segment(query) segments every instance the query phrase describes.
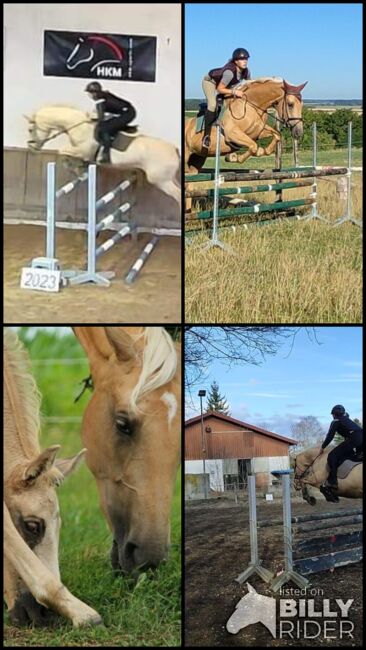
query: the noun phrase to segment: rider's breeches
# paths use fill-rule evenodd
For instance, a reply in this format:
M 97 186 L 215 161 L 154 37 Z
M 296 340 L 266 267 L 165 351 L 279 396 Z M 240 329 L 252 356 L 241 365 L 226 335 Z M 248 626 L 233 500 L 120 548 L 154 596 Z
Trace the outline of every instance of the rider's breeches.
M 112 136 L 129 124 L 136 116 L 136 113 L 133 107 L 131 106 L 124 113 L 119 116 L 113 117 L 107 120 L 104 120 L 100 126 L 101 130 L 105 133 L 107 133 Z
M 202 81 L 202 86 L 205 96 L 207 100 L 207 110 L 214 112 L 216 109 L 216 85 L 207 74 Z
M 362 436 L 357 435 L 358 432 L 354 432 L 350 438 L 341 443 L 330 452 L 327 460 L 330 471 L 330 478 L 336 478 L 338 465 L 339 466 L 345 459 L 354 457 L 354 452 L 355 448 L 359 449 L 362 448 Z

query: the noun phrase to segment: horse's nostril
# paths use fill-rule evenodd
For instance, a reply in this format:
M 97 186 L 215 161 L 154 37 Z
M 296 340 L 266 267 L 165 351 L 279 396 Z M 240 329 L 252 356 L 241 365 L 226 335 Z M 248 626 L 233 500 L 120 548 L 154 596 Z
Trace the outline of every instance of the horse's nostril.
M 125 548 L 125 555 L 126 559 L 135 561 L 135 559 L 134 555 L 135 551 L 138 547 L 134 544 L 130 542 L 127 542 Z

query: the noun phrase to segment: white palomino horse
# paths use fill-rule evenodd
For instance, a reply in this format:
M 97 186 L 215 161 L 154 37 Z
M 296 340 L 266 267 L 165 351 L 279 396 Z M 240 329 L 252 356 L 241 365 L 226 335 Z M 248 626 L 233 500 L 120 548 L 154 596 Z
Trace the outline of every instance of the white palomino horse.
M 95 137 L 95 130 L 97 123 L 89 114 L 71 106 L 61 105 L 48 105 L 41 108 L 30 117 L 24 116 L 29 121 L 29 138 L 27 142 L 28 148 L 35 152 L 40 151 L 45 143 L 61 134 L 66 134 L 69 139 L 69 147 L 60 149 L 59 154 L 73 158 L 78 159 L 78 174 L 81 166 L 85 168 L 88 163 L 95 162 L 95 158 L 100 145 Z M 160 139 L 140 134 L 134 135 L 128 135 L 124 133 L 115 139 L 110 152 L 112 165 L 124 169 L 138 169 L 144 172 L 148 181 L 169 196 L 173 197 L 180 207 L 181 203 L 180 172 L 180 159 L 178 149 L 172 144 Z M 120 151 L 120 146 L 126 149 Z

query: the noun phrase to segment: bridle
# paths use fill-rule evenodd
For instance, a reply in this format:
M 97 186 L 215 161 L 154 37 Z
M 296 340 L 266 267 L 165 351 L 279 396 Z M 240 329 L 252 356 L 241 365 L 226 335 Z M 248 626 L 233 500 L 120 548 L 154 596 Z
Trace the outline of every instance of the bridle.
M 287 92 L 285 91 L 284 97 L 276 101 L 270 108 L 277 108 L 280 102 L 284 102 L 284 117 L 282 118 L 277 115 L 276 119 L 282 126 L 287 127 L 291 130 L 296 127 L 299 123 L 303 124 L 303 117 L 291 117 L 288 115 L 288 111 L 285 99 L 287 95 L 292 95 L 296 97 L 301 101 L 302 100 L 301 93 Z M 266 114 L 270 117 L 269 109 L 263 109 L 251 101 L 245 98 L 246 103 L 253 107 L 257 111 L 262 113 L 262 115 Z M 244 114 L 240 118 L 235 117 L 230 109 L 231 116 L 235 120 L 239 120 L 243 118 Z M 264 125 L 263 130 L 266 129 Z M 242 99 L 240 98 L 234 98 L 235 99 Z M 295 124 L 291 124 L 292 121 Z
M 28 146 L 33 144 L 40 149 L 49 141 L 57 137 L 62 134 L 68 134 L 70 131 L 79 126 L 86 123 L 90 123 L 88 119 L 85 119 L 78 123 L 77 123 L 66 129 L 57 130 L 54 134 L 47 137 L 43 140 L 39 139 L 36 135 L 37 131 L 42 131 L 46 132 L 46 130 L 41 128 L 42 127 L 37 126 L 36 120 L 29 120 L 30 125 L 29 127 L 29 131 L 33 130 L 32 136 L 34 137 L 26 142 Z
M 295 456 L 294 473 L 294 483 L 296 482 L 301 484 L 301 482 L 312 467 L 314 463 L 321 454 L 319 453 L 313 460 L 306 469 L 302 471 L 298 465 L 297 464 L 297 459 Z

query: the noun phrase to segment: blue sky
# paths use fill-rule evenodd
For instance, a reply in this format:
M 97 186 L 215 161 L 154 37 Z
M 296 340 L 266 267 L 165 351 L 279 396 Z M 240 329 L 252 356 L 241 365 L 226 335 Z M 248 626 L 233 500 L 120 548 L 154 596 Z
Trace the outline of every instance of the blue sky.
M 298 84 L 309 80 L 303 94 L 304 99 L 361 99 L 362 92 L 362 3 L 356 3 L 307 3 L 281 4 L 253 3 L 207 3 L 185 4 L 185 98 L 202 98 L 201 79 L 211 68 L 225 65 L 235 47 L 245 47 L 250 53 L 249 67 L 254 78 L 265 76 L 285 77 L 291 83 Z
M 261 366 L 246 365 L 232 367 L 229 371 L 226 365 L 215 362 L 211 366 L 208 378 L 193 391 L 197 395 L 199 387 L 208 389 L 213 378 L 219 383 L 220 391 L 226 398 L 230 405 L 232 417 L 267 428 L 280 434 L 291 436 L 291 424 L 303 416 L 311 415 L 317 417 L 322 426 L 327 430 L 331 420 L 330 410 L 335 404 L 340 403 L 345 406 L 351 417 L 356 417 L 362 420 L 362 327 L 318 327 L 316 331 L 319 345 L 309 340 L 303 329 L 298 334 L 291 352 L 289 342 L 285 343 L 276 356 L 267 358 Z M 196 411 L 188 410 L 187 417 L 199 414 L 199 399 L 195 397 Z

